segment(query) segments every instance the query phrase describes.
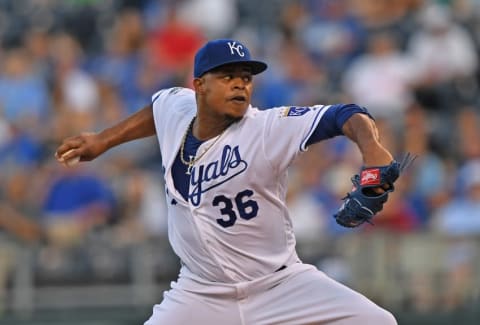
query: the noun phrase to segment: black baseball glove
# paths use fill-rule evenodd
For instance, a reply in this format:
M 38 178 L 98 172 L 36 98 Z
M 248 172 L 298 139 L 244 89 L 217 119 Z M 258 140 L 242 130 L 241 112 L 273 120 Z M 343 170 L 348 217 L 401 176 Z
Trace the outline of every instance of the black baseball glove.
M 372 224 L 371 220 L 377 213 L 383 209 L 383 204 L 387 201 L 389 193 L 395 191 L 394 183 L 406 167 L 410 165 L 416 157 L 407 153 L 407 154 L 401 163 L 394 161 L 388 165 L 382 166 L 362 168 L 361 172 L 352 177 L 353 189 L 341 200 L 344 200 L 343 204 L 334 216 L 337 223 L 345 227 L 356 227 L 366 222 Z M 378 194 L 373 189 L 376 188 L 383 188 L 385 192 Z

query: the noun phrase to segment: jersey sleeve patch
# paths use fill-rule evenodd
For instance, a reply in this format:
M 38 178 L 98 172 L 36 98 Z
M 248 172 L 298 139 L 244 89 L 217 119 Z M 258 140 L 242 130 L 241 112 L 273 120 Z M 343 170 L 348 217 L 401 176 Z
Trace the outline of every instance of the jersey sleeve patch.
M 301 116 L 305 114 L 311 110 L 311 108 L 309 107 L 302 107 L 292 106 L 284 109 L 283 112 L 282 116 L 286 117 L 290 117 Z

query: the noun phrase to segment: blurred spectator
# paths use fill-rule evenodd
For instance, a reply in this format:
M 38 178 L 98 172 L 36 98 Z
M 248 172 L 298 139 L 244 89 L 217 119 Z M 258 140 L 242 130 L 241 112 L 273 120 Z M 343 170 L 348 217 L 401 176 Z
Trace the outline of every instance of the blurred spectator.
M 3 166 L 0 173 L 0 182 L 2 185 L 0 188 L 0 313 L 11 303 L 6 299 L 7 289 L 15 271 L 18 263 L 18 252 L 21 247 L 27 247 L 31 248 L 40 243 L 43 236 L 41 229 L 34 218 L 38 212 L 38 206 L 35 201 L 37 194 L 35 182 L 30 175 L 38 173 L 38 169 L 25 167 L 16 169 L 10 168 L 8 169 Z
M 392 122 L 398 122 L 405 111 L 413 101 L 413 97 L 411 91 L 411 87 L 413 80 L 414 72 L 412 63 L 410 59 L 400 51 L 394 35 L 382 32 L 370 36 L 368 43 L 368 51 L 363 55 L 356 59 L 349 68 L 345 71 L 344 78 L 344 90 L 352 98 L 351 101 L 366 106 L 374 116 L 388 118 Z
M 480 2 L 476 0 L 455 0 L 451 5 L 452 18 L 466 28 L 472 37 L 476 47 L 477 51 L 480 49 Z
M 452 20 L 451 13 L 447 7 L 432 3 L 424 8 L 419 17 L 422 28 L 412 34 L 407 49 L 414 59 L 416 75 L 417 95 L 423 104 L 429 108 L 445 110 L 454 108 L 455 104 L 461 103 L 468 104 L 471 98 L 478 87 L 477 82 L 474 77 L 478 64 L 478 56 L 473 39 L 464 28 Z M 460 92 L 455 88 L 462 88 Z
M 163 73 L 173 76 L 178 79 L 183 80 L 186 75 L 191 75 L 193 59 L 196 50 L 202 45 L 204 38 L 203 32 L 189 22 L 180 20 L 178 4 L 171 4 L 167 9 L 166 18 L 156 29 L 152 31 L 149 40 L 149 47 L 151 51 L 150 55 L 154 58 L 159 69 Z
M 24 46 L 30 57 L 32 68 L 39 77 L 46 82 L 49 89 L 52 87 L 53 79 L 52 59 L 50 55 L 51 37 L 48 31 L 40 28 L 31 28 L 25 33 L 24 40 Z
M 329 90 L 323 67 L 315 63 L 300 43 L 296 39 L 290 40 L 286 38 L 278 45 L 278 50 L 272 59 L 270 65 L 276 67 L 270 71 L 266 71 L 267 75 L 258 80 L 257 88 L 254 94 L 255 98 L 255 104 L 262 108 L 268 108 L 291 103 L 308 106 L 314 103 L 323 103 L 326 98 L 321 97 Z
M 310 14 L 302 20 L 297 20 L 298 25 L 296 35 L 303 43 L 303 47 L 314 57 L 316 62 L 323 62 L 329 72 L 329 82 L 336 85 L 339 83 L 344 70 L 356 56 L 360 54 L 364 49 L 367 34 L 363 26 L 357 17 L 352 15 L 349 10 L 349 5 L 347 0 L 322 0 L 320 1 L 306 1 L 306 6 L 305 10 Z
M 183 21 L 199 28 L 206 37 L 211 39 L 216 38 L 225 38 L 234 29 L 237 24 L 237 9 L 236 4 L 237 0 L 188 0 L 186 1 L 182 1 L 179 7 L 179 18 Z
M 438 231 L 450 236 L 461 236 L 476 235 L 480 234 L 480 160 L 471 161 L 464 165 L 459 172 L 459 176 L 462 184 L 461 190 L 456 197 L 439 208 L 435 213 L 432 220 L 432 226 Z
M 456 117 L 456 125 L 457 135 L 456 151 L 454 152 L 457 156 L 459 161 L 462 162 L 474 159 L 480 159 L 480 142 L 477 140 L 480 139 L 480 122 L 479 113 L 474 107 L 463 107 L 458 113 Z
M 441 157 L 438 152 L 433 149 L 435 121 L 434 117 L 418 105 L 413 105 L 406 111 L 404 126 L 403 139 L 405 151 L 417 155 L 413 165 L 404 176 L 403 181 L 408 185 L 408 190 L 405 194 L 409 199 L 420 218 L 422 226 L 428 225 L 430 214 L 440 205 L 442 205 L 449 200 L 453 182 L 450 172 L 449 167 L 452 163 L 451 159 L 448 161 Z M 448 147 L 448 143 L 443 143 L 443 147 Z M 452 137 L 451 132 L 448 136 Z
M 81 67 L 83 53 L 81 48 L 77 41 L 70 35 L 66 34 L 57 34 L 52 40 L 52 53 L 55 75 L 55 85 L 57 93 L 57 106 L 67 114 L 71 114 L 80 118 L 95 109 L 98 104 L 98 90 L 94 79 L 84 71 Z
M 53 36 L 51 42 L 51 54 L 53 63 L 55 104 L 56 113 L 60 116 L 66 116 L 62 121 L 68 125 L 69 131 L 91 129 L 95 119 L 94 112 L 97 108 L 99 97 L 98 89 L 94 79 L 82 69 L 81 65 L 84 59 L 84 54 L 78 42 L 70 35 L 64 33 L 60 33 Z
M 438 232 L 450 240 L 449 242 L 447 254 L 444 261 L 445 265 L 446 277 L 445 293 L 442 297 L 444 306 L 449 309 L 459 307 L 467 301 L 469 289 L 474 284 L 476 265 L 476 255 L 475 251 L 478 246 L 472 239 L 477 238 L 480 234 L 480 160 L 472 160 L 463 166 L 459 172 L 459 176 L 462 181 L 461 192 L 454 198 L 436 211 L 433 215 L 431 225 L 433 230 Z
M 237 5 L 239 17 L 239 24 L 250 26 L 260 34 L 264 34 L 262 35 L 268 38 L 268 34 L 272 32 L 275 28 L 282 11 L 288 12 L 289 10 L 284 10 L 288 7 L 289 9 L 293 8 L 289 5 L 299 1 L 272 0 L 266 1 L 247 1 L 237 0 Z
M 43 134 L 44 130 L 41 130 L 40 125 L 48 118 L 50 101 L 50 97 L 47 84 L 33 69 L 30 60 L 29 54 L 22 48 L 14 48 L 7 51 L 1 65 L 0 76 L 0 110 L 8 123 L 13 123 L 23 129 L 28 130 L 37 134 Z
M 21 48 L 8 49 L 0 71 L 0 164 L 6 173 L 8 167 L 20 164 L 26 166 L 38 163 L 42 157 L 42 145 L 49 131 L 44 127 L 48 120 L 50 99 L 47 83 L 42 79 L 42 75 L 38 74 L 33 69 L 28 52 Z
M 478 56 L 475 51 L 473 40 L 464 28 L 452 20 L 451 13 L 447 8 L 437 4 L 433 4 L 426 6 L 419 17 L 422 24 L 422 28 L 412 35 L 411 41 L 409 45 L 409 49 L 417 62 L 421 77 L 423 77 L 425 81 L 434 83 L 447 81 L 454 78 L 468 76 L 472 74 L 478 65 Z M 442 52 L 442 56 L 437 54 Z
M 10 131 L 6 136 L 5 142 L 0 144 L 0 164 L 5 172 L 6 172 L 13 168 L 13 169 L 21 167 L 30 167 L 38 164 L 43 159 L 43 143 L 38 139 L 34 137 L 35 135 L 27 132 L 13 125 L 7 130 Z
M 39 206 L 34 197 L 35 193 L 28 192 L 36 187 L 33 183 L 36 181 L 30 179 L 30 173 L 38 172 L 35 168 L 27 169 L 19 169 L 15 170 L 10 170 L 10 174 L 4 176 L 1 180 L 4 185 L 2 190 L 0 190 L 0 228 L 4 234 L 8 234 L 16 241 L 28 243 L 34 243 L 39 241 L 42 237 L 41 229 L 37 222 L 33 217 L 39 213 Z
M 389 0 L 351 0 L 349 3 L 350 10 L 356 15 L 365 27 L 368 33 L 374 33 L 380 31 L 387 31 L 397 39 L 401 48 L 404 49 L 404 44 L 413 31 L 417 28 L 413 15 L 425 1 L 423 0 L 397 0 L 393 1 Z
M 46 194 L 42 214 L 41 222 L 47 237 L 48 243 L 54 246 L 63 247 L 67 248 L 79 244 L 90 232 L 99 227 L 104 226 L 113 221 L 115 209 L 115 199 L 112 191 L 102 178 L 98 175 L 87 171 L 80 166 L 73 168 L 65 168 L 60 170 L 60 174 L 55 177 L 45 190 Z
M 153 172 L 138 168 L 133 170 L 130 168 L 127 175 L 121 177 L 117 177 L 113 185 L 117 198 L 120 213 L 118 221 L 113 230 L 113 239 L 117 245 L 126 245 L 141 242 L 153 238 L 157 238 L 166 239 L 167 231 L 167 221 L 165 195 L 161 177 Z
M 150 99 L 152 89 L 157 87 L 162 84 L 162 81 L 170 77 L 159 70 L 156 64 L 157 58 L 151 53 L 146 52 L 146 40 L 148 37 L 147 33 L 142 23 L 142 18 L 139 11 L 135 9 L 125 9 L 116 16 L 113 25 L 105 34 L 105 49 L 96 56 L 91 56 L 89 62 L 88 69 L 98 80 L 103 91 L 109 92 L 113 89 L 121 99 L 122 103 L 123 115 L 126 115 L 139 107 L 147 104 Z M 144 92 L 149 92 L 148 97 Z

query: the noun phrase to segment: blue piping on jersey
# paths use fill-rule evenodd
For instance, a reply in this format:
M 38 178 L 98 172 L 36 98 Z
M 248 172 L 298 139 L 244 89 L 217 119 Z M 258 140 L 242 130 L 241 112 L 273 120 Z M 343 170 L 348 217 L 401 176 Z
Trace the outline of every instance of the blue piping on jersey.
M 159 98 L 162 92 L 163 91 L 159 91 L 156 96 L 152 99 L 152 104 Z
M 307 135 L 302 141 L 300 145 L 300 151 L 306 151 L 306 150 L 305 146 L 308 141 L 313 133 L 320 120 L 324 114 L 331 106 L 332 105 L 326 105 L 328 106 L 323 106 L 317 113 L 309 131 L 308 131 Z

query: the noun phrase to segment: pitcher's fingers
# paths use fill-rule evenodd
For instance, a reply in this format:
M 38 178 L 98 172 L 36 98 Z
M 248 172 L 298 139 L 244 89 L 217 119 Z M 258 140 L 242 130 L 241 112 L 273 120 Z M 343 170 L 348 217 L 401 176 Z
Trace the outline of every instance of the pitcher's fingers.
M 66 162 L 78 157 L 80 157 L 77 159 L 80 159 L 81 155 L 78 149 L 71 149 L 62 154 L 64 155 L 62 155 L 60 158 L 63 162 Z
M 79 137 L 74 137 L 65 139 L 62 144 L 58 147 L 55 153 L 55 157 L 60 160 L 64 154 L 68 151 L 72 149 L 78 149 L 84 142 L 84 141 L 81 136 L 77 136 Z
M 373 191 L 377 194 L 382 194 L 389 190 L 392 187 L 388 184 L 383 184 L 383 185 L 376 187 L 372 188 Z
M 65 160 L 64 154 L 70 150 L 75 149 L 70 143 L 65 143 L 67 144 L 62 144 L 62 145 L 58 147 L 55 153 L 55 157 L 58 161 L 63 162 L 64 158 Z
M 384 189 L 381 187 L 375 187 L 370 189 L 375 193 L 380 195 L 381 194 L 385 193 L 385 189 Z

